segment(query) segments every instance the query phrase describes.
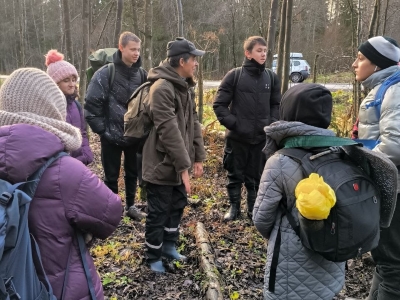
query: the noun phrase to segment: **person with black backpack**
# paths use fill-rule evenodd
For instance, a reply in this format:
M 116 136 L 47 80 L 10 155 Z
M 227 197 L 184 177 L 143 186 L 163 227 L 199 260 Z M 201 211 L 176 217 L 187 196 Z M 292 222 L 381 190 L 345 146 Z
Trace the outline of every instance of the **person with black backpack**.
M 76 100 L 77 92 L 77 87 L 78 73 L 75 67 L 64 59 L 64 55 L 56 50 L 52 49 L 47 54 L 45 63 L 47 67 L 47 73 L 55 82 L 66 97 L 67 107 L 67 117 L 66 121 L 70 124 L 80 129 L 82 137 L 82 144 L 80 148 L 70 153 L 71 156 L 79 160 L 86 165 L 90 164 L 93 160 L 93 154 L 91 150 L 87 134 L 86 125 L 82 105 Z
M 120 174 L 121 160 L 122 153 L 124 154 L 124 158 L 126 214 L 130 217 L 136 220 L 140 220 L 147 216 L 134 205 L 138 179 L 140 171 L 138 167 L 137 154 L 140 145 L 136 144 L 131 144 L 129 140 L 124 137 L 124 116 L 127 111 L 128 101 L 135 90 L 147 80 L 147 72 L 141 67 L 142 63 L 140 55 L 141 40 L 134 34 L 130 32 L 123 32 L 120 36 L 118 49 L 113 56 L 113 63 L 107 64 L 95 72 L 89 83 L 85 98 L 85 105 L 84 105 L 86 120 L 93 131 L 100 135 L 101 147 L 101 159 L 104 171 L 104 182 L 114 193 L 118 194 L 118 179 Z M 113 80 L 109 80 L 111 76 Z
M 339 293 L 345 282 L 345 262 L 332 262 L 316 252 L 305 247 L 289 220 L 293 218 L 297 225 L 299 220 L 295 191 L 299 182 L 305 178 L 300 162 L 282 154 L 273 155 L 275 151 L 282 147 L 282 141 L 293 136 L 305 137 L 316 136 L 323 139 L 335 137 L 335 133 L 327 129 L 330 124 L 333 104 L 330 91 L 318 84 L 302 84 L 291 87 L 283 96 L 280 106 L 280 121 L 276 122 L 265 128 L 266 136 L 265 153 L 269 158 L 266 162 L 260 183 L 260 187 L 253 212 L 253 221 L 255 226 L 264 238 L 268 239 L 267 259 L 264 286 L 264 299 L 311 300 L 329 300 Z M 331 197 L 333 193 L 328 191 L 322 194 L 321 203 L 330 203 L 324 205 L 327 211 L 323 218 L 333 205 Z M 317 220 L 316 227 L 321 226 Z M 379 229 L 379 219 L 376 227 Z
M 253 36 L 246 39 L 244 43 L 244 51 L 245 57 L 242 67 L 230 70 L 223 79 L 219 87 L 213 106 L 214 111 L 220 123 L 227 128 L 226 134 L 223 163 L 224 168 L 228 171 L 227 191 L 230 204 L 229 210 L 224 217 L 225 221 L 235 220 L 240 215 L 241 193 L 243 182 L 247 191 L 247 212 L 250 219 L 258 189 L 263 166 L 266 160 L 262 152 L 265 142 L 265 134 L 262 128 L 279 119 L 279 105 L 281 97 L 279 77 L 270 70 L 265 68 L 266 55 L 267 49 L 265 40 L 259 36 Z
M 400 58 L 400 49 L 398 43 L 390 37 L 377 36 L 367 40 L 359 46 L 356 59 L 352 65 L 354 69 L 357 81 L 361 82 L 364 87 L 371 90 L 360 105 L 358 122 L 352 135 L 373 151 L 386 155 L 400 170 L 400 69 L 398 65 Z M 397 205 L 390 226 L 382 230 L 378 247 L 371 252 L 376 265 L 370 290 L 367 300 L 391 300 L 400 299 L 400 203 L 400 195 L 397 194 Z M 400 193 L 400 177 L 399 175 L 398 191 Z

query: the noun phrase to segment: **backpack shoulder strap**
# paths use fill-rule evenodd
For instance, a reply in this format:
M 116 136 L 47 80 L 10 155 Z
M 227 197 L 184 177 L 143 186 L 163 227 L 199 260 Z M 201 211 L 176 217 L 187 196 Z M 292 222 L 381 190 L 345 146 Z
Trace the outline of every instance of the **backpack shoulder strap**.
M 243 67 L 238 67 L 234 69 L 234 79 L 233 86 L 236 91 L 236 88 L 240 79 L 241 75 L 242 75 Z
M 97 299 L 94 286 L 93 279 L 91 273 L 90 268 L 86 259 L 86 254 L 87 250 L 83 235 L 80 231 L 76 230 L 76 235 L 78 242 L 81 257 L 88 286 L 91 298 L 91 300 L 95 300 Z
M 371 102 L 366 105 L 366 110 L 367 108 L 375 106 L 378 119 L 380 118 L 380 112 L 382 103 L 386 92 L 389 87 L 400 82 L 400 70 L 398 71 L 397 71 L 386 79 L 381 85 L 376 93 L 374 101 Z
M 108 64 L 108 68 L 109 78 L 108 76 L 109 84 L 109 89 L 110 91 L 113 84 L 115 76 L 115 65 L 114 63 L 110 63 Z
M 43 166 L 39 169 L 28 178 L 27 184 L 23 187 L 23 191 L 32 198 L 34 198 L 33 197 L 35 193 L 41 177 L 46 169 L 55 161 L 63 156 L 70 156 L 65 152 L 60 152 L 46 161 Z
M 270 77 L 271 89 L 271 91 L 273 86 L 274 88 L 274 75 L 272 71 L 268 68 L 266 68 L 265 71 L 268 75 Z
M 139 67 L 139 70 L 141 78 L 141 82 L 142 84 L 146 82 L 147 80 L 147 78 L 145 76 L 145 72 L 143 68 L 141 67 Z

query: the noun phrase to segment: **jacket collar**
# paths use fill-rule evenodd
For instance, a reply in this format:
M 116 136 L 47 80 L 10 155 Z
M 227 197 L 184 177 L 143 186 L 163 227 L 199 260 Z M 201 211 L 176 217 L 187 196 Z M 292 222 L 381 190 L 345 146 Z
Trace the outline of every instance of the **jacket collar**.
M 253 59 L 249 60 L 250 59 L 245 58 L 242 66 L 248 70 L 251 75 L 257 75 L 257 76 L 263 73 L 265 69 L 265 62 L 264 64 L 260 64 Z
M 130 67 L 125 64 L 122 60 L 122 54 L 120 50 L 118 50 L 114 53 L 113 57 L 113 61 L 115 65 L 121 73 L 128 76 L 132 73 L 136 73 L 141 66 L 142 64 L 140 55 L 139 57 L 136 63 L 135 63 Z
M 377 85 L 380 84 L 390 76 L 394 73 L 400 69 L 399 66 L 395 65 L 381 70 L 376 72 L 369 76 L 366 80 L 362 82 L 362 84 L 365 88 L 372 89 Z

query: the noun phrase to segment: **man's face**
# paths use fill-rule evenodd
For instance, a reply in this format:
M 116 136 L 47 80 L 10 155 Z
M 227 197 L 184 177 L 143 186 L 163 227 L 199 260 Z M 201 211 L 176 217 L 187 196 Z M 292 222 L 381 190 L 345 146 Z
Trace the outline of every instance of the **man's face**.
M 70 76 L 57 83 L 57 84 L 60 89 L 64 94 L 65 95 L 71 95 L 75 93 L 75 91 L 77 80 L 75 76 Z
M 136 63 L 139 58 L 140 54 L 140 42 L 129 41 L 127 45 L 124 47 L 121 45 L 119 45 L 119 50 L 121 51 L 122 57 L 122 61 L 126 64 L 130 66 L 135 63 Z
M 253 48 L 251 51 L 246 50 L 245 52 L 245 56 L 250 60 L 253 59 L 260 64 L 264 64 L 266 60 L 267 48 L 267 47 L 257 43 Z
M 182 59 L 181 58 L 180 64 L 182 72 L 182 77 L 187 78 L 191 78 L 193 77 L 197 67 L 198 66 L 197 57 L 193 55 L 192 54 L 186 62 Z
M 358 52 L 356 60 L 353 62 L 352 66 L 354 69 L 356 76 L 356 80 L 360 82 L 365 80 L 371 75 L 375 72 L 376 65 L 375 65 L 360 52 Z

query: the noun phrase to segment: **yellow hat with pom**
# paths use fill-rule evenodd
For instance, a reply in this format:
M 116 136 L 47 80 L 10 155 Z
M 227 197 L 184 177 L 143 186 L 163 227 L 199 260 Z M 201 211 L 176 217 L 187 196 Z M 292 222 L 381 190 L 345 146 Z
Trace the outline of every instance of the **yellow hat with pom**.
M 331 208 L 335 205 L 336 201 L 336 197 L 335 193 L 331 187 L 326 183 L 324 181 L 322 177 L 315 173 L 311 173 L 308 178 L 301 180 L 297 185 L 295 190 L 296 202 L 296 206 L 302 216 L 310 220 L 321 220 L 326 219 L 329 215 Z

